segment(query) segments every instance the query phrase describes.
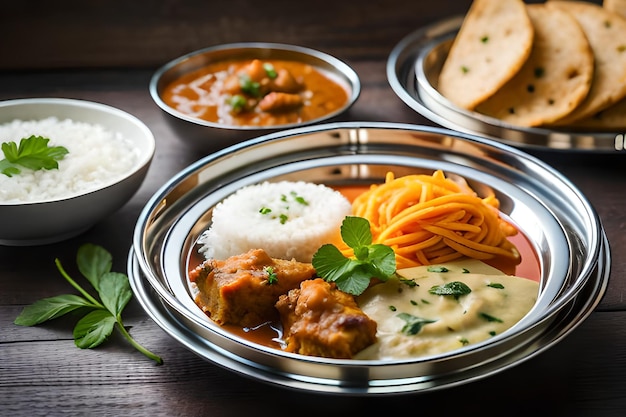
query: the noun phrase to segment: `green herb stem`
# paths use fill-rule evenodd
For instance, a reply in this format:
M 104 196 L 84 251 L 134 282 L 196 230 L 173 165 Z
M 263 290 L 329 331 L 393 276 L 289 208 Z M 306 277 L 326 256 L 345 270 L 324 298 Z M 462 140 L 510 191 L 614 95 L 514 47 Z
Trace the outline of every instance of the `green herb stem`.
M 59 271 L 65 279 L 89 301 L 96 307 L 100 309 L 106 310 L 105 306 L 104 306 L 93 297 L 87 292 L 69 276 L 62 266 L 60 260 L 55 258 L 55 263 Z
M 124 326 L 122 320 L 120 316 L 116 317 L 117 326 L 119 330 L 129 343 L 137 350 L 145 356 L 154 361 L 159 365 L 163 365 L 163 361 L 161 357 L 155 354 L 144 347 L 140 344 L 136 342 L 128 332 Z

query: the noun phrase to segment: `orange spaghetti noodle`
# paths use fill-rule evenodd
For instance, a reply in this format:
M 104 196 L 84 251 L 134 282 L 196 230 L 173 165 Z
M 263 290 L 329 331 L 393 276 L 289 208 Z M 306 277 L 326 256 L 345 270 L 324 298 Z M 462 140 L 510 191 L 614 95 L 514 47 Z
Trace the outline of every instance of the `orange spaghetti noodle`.
M 483 198 L 479 197 L 467 184 L 460 184 L 445 177 L 443 171 L 437 170 L 431 175 L 411 175 L 395 178 L 393 173 L 388 173 L 384 184 L 372 185 L 370 189 L 356 198 L 353 203 L 353 215 L 365 218 L 370 222 L 374 243 L 381 243 L 394 248 L 398 269 L 402 268 L 448 262 L 464 256 L 485 261 L 500 256 L 515 265 L 520 264 L 521 258 L 516 246 L 506 238 L 517 233 L 515 227 L 503 220 L 499 214 L 499 202 L 493 193 Z

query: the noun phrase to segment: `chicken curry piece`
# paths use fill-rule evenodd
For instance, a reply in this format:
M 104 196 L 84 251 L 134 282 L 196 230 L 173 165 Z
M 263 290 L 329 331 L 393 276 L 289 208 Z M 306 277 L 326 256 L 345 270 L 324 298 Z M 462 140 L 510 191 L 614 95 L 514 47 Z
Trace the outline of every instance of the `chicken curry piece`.
M 251 60 L 233 60 L 213 63 L 178 78 L 163 90 L 163 99 L 166 104 L 184 114 L 211 122 L 235 126 L 269 126 L 296 123 L 315 119 L 333 112 L 345 105 L 348 99 L 347 87 L 308 64 L 294 61 L 253 59 Z
M 377 324 L 359 308 L 353 296 L 339 290 L 334 283 L 330 283 L 320 278 L 302 282 L 299 289 L 290 290 L 288 294 L 281 296 L 276 306 L 280 313 L 285 331 L 285 338 L 287 342 L 286 351 L 312 356 L 345 359 L 351 358 L 360 351 L 376 342 Z
M 317 278 L 312 264 L 272 258 L 262 249 L 255 249 L 240 255 L 233 256 L 225 260 L 206 260 L 189 272 L 189 279 L 197 285 L 196 304 L 216 323 L 228 329 L 262 327 L 269 322 L 282 327 L 283 342 L 280 347 L 286 351 L 306 355 L 333 358 L 350 358 L 355 354 L 376 341 L 376 322 L 369 318 L 357 305 L 354 297 L 337 289 L 336 285 Z
M 196 303 L 212 320 L 221 325 L 230 324 L 246 327 L 253 327 L 268 321 L 276 314 L 274 305 L 281 295 L 299 286 L 301 282 L 314 276 L 315 271 L 311 264 L 290 260 L 272 259 L 263 249 L 255 249 L 241 255 L 233 256 L 225 260 L 207 260 L 190 272 L 190 280 L 196 283 L 199 291 L 195 298 Z

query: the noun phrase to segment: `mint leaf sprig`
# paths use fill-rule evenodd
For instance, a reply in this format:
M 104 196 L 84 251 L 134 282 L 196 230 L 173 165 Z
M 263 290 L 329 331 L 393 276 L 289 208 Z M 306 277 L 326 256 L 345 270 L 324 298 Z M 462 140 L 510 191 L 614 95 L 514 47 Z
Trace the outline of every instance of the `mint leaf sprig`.
M 147 357 L 153 360 L 159 365 L 163 363 L 162 358 L 149 351 L 133 339 L 123 324 L 121 313 L 132 297 L 132 293 L 128 278 L 124 273 L 111 272 L 112 264 L 112 255 L 99 245 L 85 244 L 78 249 L 76 261 L 80 272 L 91 284 L 98 293 L 100 300 L 91 295 L 67 274 L 58 259 L 54 260 L 57 268 L 61 274 L 82 296 L 67 294 L 42 299 L 24 308 L 18 317 L 14 320 L 14 324 L 24 326 L 33 326 L 62 316 L 78 309 L 84 309 L 90 311 L 77 322 L 73 330 L 73 335 L 76 346 L 82 349 L 89 349 L 101 345 L 112 334 L 115 324 L 124 337 L 132 346 Z
M 363 293 L 368 287 L 372 278 L 377 278 L 384 281 L 395 275 L 396 269 L 395 253 L 391 247 L 381 244 L 372 244 L 373 239 L 369 221 L 363 218 L 354 216 L 347 216 L 343 221 L 341 227 L 341 238 L 354 252 L 354 258 L 345 257 L 337 247 L 331 244 L 326 244 L 319 248 L 312 258 L 312 263 L 319 276 L 327 281 L 336 283 L 338 288 L 347 293 L 357 296 Z
M 20 167 L 27 168 L 32 170 L 51 169 L 58 169 L 58 161 L 64 158 L 69 152 L 64 146 L 48 146 L 49 139 L 41 136 L 32 135 L 31 137 L 21 139 L 19 145 L 14 142 L 5 142 L 0 145 L 6 159 L 0 160 L 0 173 L 10 177 L 21 173 Z

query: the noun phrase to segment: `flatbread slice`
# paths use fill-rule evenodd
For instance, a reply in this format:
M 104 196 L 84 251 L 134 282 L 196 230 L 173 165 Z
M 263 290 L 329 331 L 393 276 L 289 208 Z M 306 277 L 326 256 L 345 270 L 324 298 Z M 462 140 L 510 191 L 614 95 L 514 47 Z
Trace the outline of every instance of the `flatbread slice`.
M 626 0 L 604 0 L 602 4 L 603 7 L 609 11 L 617 13 L 626 18 Z
M 575 122 L 570 126 L 577 129 L 601 131 L 624 131 L 626 128 L 626 98 L 625 98 L 594 115 L 584 119 Z
M 490 96 L 515 75 L 529 56 L 533 39 L 533 28 L 523 0 L 474 0 L 465 17 L 442 68 L 438 81 L 438 89 L 441 94 L 453 103 L 462 108 L 471 110 Z
M 517 74 L 490 98 L 476 107 L 476 111 L 499 119 L 513 125 L 528 127 L 537 126 L 553 122 L 572 112 L 586 97 L 590 90 L 594 69 L 594 56 L 582 29 L 572 15 L 548 3 L 527 5 L 527 10 L 534 28 L 534 43 L 530 56 Z
M 626 97 L 626 19 L 596 4 L 580 1 L 551 1 L 550 4 L 572 13 L 582 27 L 589 41 L 595 57 L 595 70 L 591 89 L 587 97 L 580 106 L 567 116 L 555 123 L 560 126 L 569 125 L 578 120 L 590 117 Z

